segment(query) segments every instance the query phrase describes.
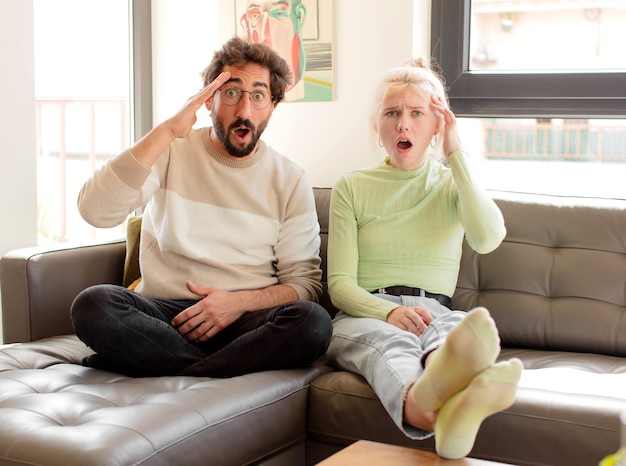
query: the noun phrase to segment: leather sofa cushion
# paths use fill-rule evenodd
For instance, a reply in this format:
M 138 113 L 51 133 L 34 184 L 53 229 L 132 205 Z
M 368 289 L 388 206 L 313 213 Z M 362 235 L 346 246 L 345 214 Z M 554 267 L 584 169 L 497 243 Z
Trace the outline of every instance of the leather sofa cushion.
M 305 441 L 305 417 L 309 382 L 329 369 L 321 366 L 294 370 L 264 372 L 228 379 L 216 379 L 205 377 L 175 377 L 131 378 L 82 366 L 77 363 L 92 352 L 74 336 L 61 336 L 34 342 L 3 346 L 0 354 L 0 460 L 16 461 L 22 464 L 41 464 L 65 466 L 69 464 L 182 464 L 207 464 L 236 465 L 253 463 L 266 458 L 269 452 L 281 452 Z

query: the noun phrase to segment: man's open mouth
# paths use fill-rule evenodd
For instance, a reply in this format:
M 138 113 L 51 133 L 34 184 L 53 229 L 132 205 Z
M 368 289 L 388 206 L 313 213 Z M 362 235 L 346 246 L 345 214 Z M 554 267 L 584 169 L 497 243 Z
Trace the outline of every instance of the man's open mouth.
M 239 128 L 234 131 L 234 132 L 238 137 L 243 138 L 248 134 L 250 130 L 249 129 L 244 127 L 245 128 Z

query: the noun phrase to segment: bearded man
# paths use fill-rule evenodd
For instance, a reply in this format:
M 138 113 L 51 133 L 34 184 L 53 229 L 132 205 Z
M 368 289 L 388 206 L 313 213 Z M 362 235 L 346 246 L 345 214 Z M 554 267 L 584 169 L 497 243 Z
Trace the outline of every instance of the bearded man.
M 140 245 L 141 283 L 133 290 L 114 285 L 96 285 L 82 291 L 71 306 L 71 318 L 77 334 L 94 352 L 82 364 L 135 376 L 182 375 L 230 377 L 252 372 L 306 366 L 325 354 L 333 330 L 329 313 L 317 303 L 321 291 L 320 248 L 319 228 L 311 186 L 302 168 L 268 147 L 260 138 L 277 104 L 283 100 L 292 75 L 284 60 L 268 46 L 233 37 L 216 53 L 210 65 L 203 71 L 204 88 L 189 100 L 177 114 L 160 124 L 130 148 L 110 160 L 87 181 L 79 194 L 78 205 L 83 218 L 96 227 L 115 227 L 144 205 Z M 196 114 L 204 105 L 211 113 L 213 127 L 194 129 Z

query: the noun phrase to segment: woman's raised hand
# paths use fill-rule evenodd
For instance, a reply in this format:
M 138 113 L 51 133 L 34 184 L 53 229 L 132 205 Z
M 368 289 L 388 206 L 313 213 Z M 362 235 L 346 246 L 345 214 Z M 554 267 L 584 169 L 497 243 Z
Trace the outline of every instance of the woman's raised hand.
M 439 135 L 443 138 L 443 146 L 442 146 L 444 154 L 447 157 L 454 152 L 462 149 L 462 145 L 458 133 L 455 114 L 452 112 L 441 98 L 433 96 L 430 103 L 431 107 L 438 115 L 441 120 L 440 131 Z

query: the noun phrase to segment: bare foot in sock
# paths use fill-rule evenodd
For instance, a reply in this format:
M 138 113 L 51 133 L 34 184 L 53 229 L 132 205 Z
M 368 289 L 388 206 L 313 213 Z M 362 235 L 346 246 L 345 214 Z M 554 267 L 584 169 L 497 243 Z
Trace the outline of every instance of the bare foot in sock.
M 466 317 L 448 335 L 443 345 L 434 351 L 422 375 L 415 383 L 411 389 L 411 395 L 416 404 L 424 411 L 437 411 L 445 401 L 468 385 L 474 377 L 494 363 L 500 351 L 500 339 L 494 322 L 486 308 L 479 307 L 469 311 Z
M 436 449 L 438 454 L 443 458 L 454 459 L 465 457 L 470 453 L 480 426 L 484 419 L 512 405 L 523 367 L 522 363 L 517 357 L 494 365 L 485 370 L 474 378 L 466 388 L 445 402 L 438 414 L 435 429 Z

